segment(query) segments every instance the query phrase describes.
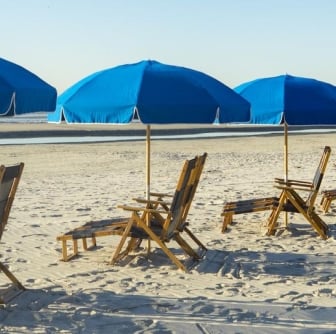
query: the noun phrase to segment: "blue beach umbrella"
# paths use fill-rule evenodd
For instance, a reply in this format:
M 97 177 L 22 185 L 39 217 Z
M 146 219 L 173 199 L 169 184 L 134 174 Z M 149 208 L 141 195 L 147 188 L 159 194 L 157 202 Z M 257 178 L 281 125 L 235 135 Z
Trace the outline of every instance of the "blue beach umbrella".
M 233 89 L 251 103 L 251 118 L 250 123 L 255 124 L 284 124 L 285 141 L 284 148 L 284 159 L 285 179 L 288 179 L 288 125 L 336 125 L 336 87 L 328 83 L 314 79 L 293 76 L 287 74 L 273 77 L 261 78 L 244 83 Z
M 146 192 L 148 197 L 150 180 L 150 124 L 171 124 L 175 123 L 194 124 L 204 124 L 238 122 L 247 122 L 250 118 L 250 106 L 248 102 L 231 89 L 216 79 L 201 72 L 188 68 L 164 64 L 156 61 L 149 60 L 131 64 L 127 64 L 103 70 L 92 74 L 84 78 L 66 90 L 58 97 L 56 111 L 48 115 L 48 122 L 60 122 L 64 119 L 68 123 L 110 123 L 115 124 L 130 123 L 133 119 L 138 119 L 147 126 L 146 136 L 147 158 L 147 185 Z
M 0 57 L 0 116 L 11 116 L 34 112 L 45 112 L 54 111 L 56 106 L 57 93 L 56 89 L 41 79 L 36 75 L 21 66 Z

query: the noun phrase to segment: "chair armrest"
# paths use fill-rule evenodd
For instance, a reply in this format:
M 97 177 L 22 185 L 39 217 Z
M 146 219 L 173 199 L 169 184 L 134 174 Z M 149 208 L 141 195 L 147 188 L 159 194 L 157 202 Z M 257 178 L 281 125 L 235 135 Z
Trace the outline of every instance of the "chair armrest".
M 159 198 L 166 197 L 173 197 L 173 195 L 171 194 L 166 193 L 150 192 L 150 196 L 161 197 Z
M 299 186 L 295 186 L 289 185 L 285 183 L 286 184 L 274 184 L 274 187 L 278 189 L 285 190 L 297 190 L 310 192 L 312 190 L 311 187 Z
M 139 198 L 134 198 L 132 199 L 139 203 L 148 204 L 154 204 L 165 205 L 167 206 L 171 203 L 164 202 L 166 201 L 158 200 L 149 199 Z
M 168 212 L 164 210 L 149 209 L 151 208 L 142 207 L 138 207 L 125 205 L 119 205 L 116 207 L 123 209 L 123 210 L 132 211 L 141 211 L 149 213 L 154 213 L 165 214 Z
M 290 180 L 285 181 L 284 179 L 276 178 L 274 180 L 275 184 L 276 183 L 283 186 L 295 186 L 309 188 L 309 190 L 313 188 L 313 186 L 312 182 L 297 180 L 290 179 Z

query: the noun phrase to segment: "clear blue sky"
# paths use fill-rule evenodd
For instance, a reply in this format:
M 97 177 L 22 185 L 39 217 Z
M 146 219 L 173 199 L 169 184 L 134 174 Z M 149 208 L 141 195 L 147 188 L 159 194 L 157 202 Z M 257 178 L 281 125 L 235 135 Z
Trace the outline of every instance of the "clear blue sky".
M 298 76 L 311 77 L 336 85 L 336 0 L 118 0 L 0 0 L 0 57 L 13 61 L 29 69 L 54 86 L 61 93 L 72 84 L 93 72 L 126 63 L 131 63 L 146 59 L 153 59 L 164 63 L 185 66 L 208 73 L 233 88 L 240 83 L 260 77 L 273 76 L 287 73 Z

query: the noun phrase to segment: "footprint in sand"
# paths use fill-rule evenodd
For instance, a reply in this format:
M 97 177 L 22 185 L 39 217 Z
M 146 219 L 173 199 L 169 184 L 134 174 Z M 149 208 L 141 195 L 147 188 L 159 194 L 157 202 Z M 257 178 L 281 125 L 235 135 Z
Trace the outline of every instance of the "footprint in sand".
M 194 314 L 210 314 L 214 312 L 214 308 L 213 305 L 206 304 L 208 303 L 203 301 L 202 302 L 198 302 L 191 306 L 191 308 Z

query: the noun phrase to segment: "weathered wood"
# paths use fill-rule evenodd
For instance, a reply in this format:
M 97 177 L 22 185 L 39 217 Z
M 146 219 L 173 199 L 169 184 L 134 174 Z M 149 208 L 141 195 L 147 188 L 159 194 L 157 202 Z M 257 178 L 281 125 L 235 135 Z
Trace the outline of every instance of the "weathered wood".
M 243 200 L 234 202 L 228 202 L 224 204 L 223 210 L 221 215 L 223 216 L 222 233 L 226 231 L 228 225 L 232 224 L 234 215 L 239 214 L 249 213 L 270 210 L 276 205 L 278 201 L 278 197 L 267 197 L 265 198 L 260 198 L 247 200 Z
M 315 204 L 331 152 L 330 146 L 325 146 L 323 153 L 316 171 L 312 182 L 297 180 L 286 180 L 278 178 L 275 179 L 275 187 L 281 190 L 280 197 L 268 197 L 228 202 L 224 204 L 223 210 L 221 215 L 223 216 L 222 233 L 226 230 L 228 225 L 232 224 L 234 215 L 261 211 L 272 210 L 267 221 L 267 235 L 274 235 L 278 226 L 277 221 L 281 212 L 301 213 L 323 239 L 327 238 L 328 227 L 319 216 L 315 213 Z M 324 197 L 321 202 L 322 207 L 327 211 L 330 205 L 331 198 L 336 198 L 336 190 L 329 193 L 326 192 Z M 307 195 L 305 200 L 298 194 L 304 191 Z
M 325 146 L 320 162 L 316 171 L 312 183 L 299 181 L 290 183 L 282 182 L 278 183 L 276 187 L 281 190 L 278 205 L 274 207 L 268 219 L 267 226 L 267 235 L 274 235 L 277 229 L 278 225 L 277 221 L 281 211 L 302 214 L 306 220 L 310 223 L 316 232 L 320 235 L 322 239 L 328 239 L 328 225 L 319 217 L 315 211 L 315 204 L 319 191 L 327 166 L 331 152 L 331 148 L 329 146 Z M 300 194 L 304 190 L 308 195 L 305 200 L 304 200 Z
M 62 249 L 62 255 L 61 260 L 65 261 L 69 261 L 75 257 L 79 254 L 78 244 L 78 240 L 82 240 L 82 246 L 84 251 L 92 250 L 96 248 L 97 244 L 96 238 L 105 236 L 116 235 L 122 235 L 124 228 L 127 224 L 128 220 L 124 218 L 116 218 L 114 219 L 108 219 L 97 221 L 91 221 L 81 226 L 56 237 L 56 241 L 61 241 Z M 90 241 L 90 246 L 88 246 L 88 241 Z M 70 246 L 68 243 L 69 240 Z
M 167 244 L 172 240 L 176 241 L 186 255 L 194 261 L 200 260 L 204 255 L 207 249 L 201 242 L 187 227 L 188 224 L 186 220 L 204 165 L 207 155 L 205 152 L 202 156 L 198 156 L 193 159 L 185 161 L 174 195 L 169 203 L 162 200 L 164 195 L 158 194 L 159 199 L 153 200 L 138 200 L 138 204 L 146 204 L 143 206 L 120 206 L 121 208 L 132 212 L 131 218 L 112 257 L 111 262 L 113 264 L 125 257 L 134 248 L 129 246 L 124 247 L 126 240 L 130 237 L 130 244 L 134 243 L 134 240 L 145 239 L 154 241 L 164 252 L 173 263 L 180 269 L 186 271 L 190 268 L 186 265 L 186 261 L 182 262 L 169 248 Z M 197 246 L 196 250 L 181 236 L 184 231 L 188 236 Z
M 18 164 L 10 166 L 0 165 L 0 240 L 2 236 L 8 221 L 9 216 L 10 212 L 15 196 L 21 176 L 23 171 L 24 166 L 23 162 Z M 4 264 L 0 262 L 0 271 L 4 273 L 8 277 L 11 282 L 10 286 L 4 290 L 0 290 L 0 303 L 6 303 L 25 290 L 25 288 Z
M 322 191 L 322 196 L 320 204 L 323 211 L 326 213 L 329 211 L 332 201 L 336 200 L 336 189 L 331 189 L 333 190 L 328 190 Z
M 186 219 L 201 175 L 207 155 L 205 152 L 202 156 L 198 156 L 185 162 L 173 196 L 162 193 L 152 193 L 151 195 L 157 198 L 148 200 L 149 199 L 134 198 L 136 204 L 131 206 L 121 205 L 119 207 L 126 211 L 132 212 L 129 218 L 106 219 L 99 221 L 92 221 L 72 230 L 60 235 L 55 238 L 62 243 L 62 255 L 61 260 L 68 261 L 77 256 L 79 252 L 78 247 L 78 241 L 82 240 L 83 249 L 86 250 L 94 249 L 97 244 L 96 238 L 104 236 L 116 235 L 120 235 L 121 239 L 116 249 L 112 258 L 111 263 L 115 263 L 124 257 L 139 246 L 143 239 L 149 239 L 155 241 L 177 267 L 183 270 L 187 270 L 186 266 L 173 254 L 166 244 L 173 239 L 178 243 L 185 253 L 197 260 L 198 260 L 206 253 L 206 248 L 187 227 L 188 223 Z M 198 251 L 194 250 L 181 235 L 182 231 L 186 233 L 190 239 L 196 243 Z M 130 239 L 128 245 L 123 249 L 126 239 Z M 89 239 L 91 243 L 89 247 L 88 244 Z

